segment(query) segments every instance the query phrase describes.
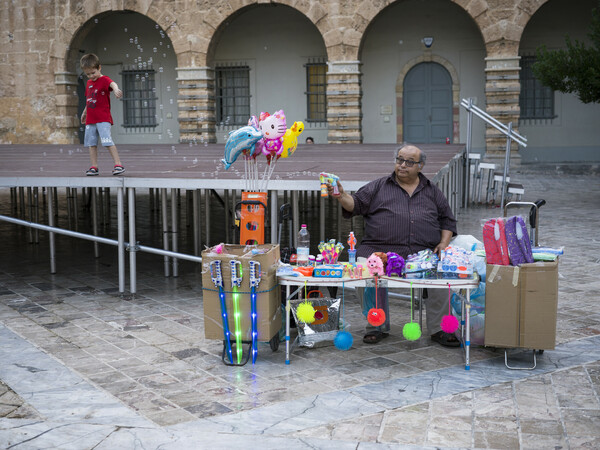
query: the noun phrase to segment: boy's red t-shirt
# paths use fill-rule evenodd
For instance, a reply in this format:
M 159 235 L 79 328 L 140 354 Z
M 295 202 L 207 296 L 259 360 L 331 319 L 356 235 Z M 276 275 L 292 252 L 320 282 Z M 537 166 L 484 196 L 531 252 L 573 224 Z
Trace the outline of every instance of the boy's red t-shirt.
M 114 81 L 106 76 L 102 76 L 95 81 L 89 80 L 87 81 L 86 90 L 86 104 L 87 108 L 86 121 L 86 125 L 90 124 L 94 124 L 102 122 L 109 122 L 112 126 L 113 122 L 110 110 L 110 84 Z

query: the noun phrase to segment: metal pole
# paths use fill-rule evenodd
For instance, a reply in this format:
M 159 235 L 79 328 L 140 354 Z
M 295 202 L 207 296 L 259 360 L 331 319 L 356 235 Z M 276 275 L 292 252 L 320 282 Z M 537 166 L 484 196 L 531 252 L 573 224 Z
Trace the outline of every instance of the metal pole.
M 509 122 L 508 126 L 508 130 L 506 146 L 505 161 L 504 166 L 502 186 L 501 202 L 500 207 L 501 209 L 504 208 L 506 187 L 506 179 L 508 175 L 510 160 L 511 137 L 512 129 L 512 122 Z
M 32 202 L 33 204 L 32 193 L 32 189 L 31 187 L 27 187 L 28 206 L 29 214 L 29 219 L 32 223 L 33 221 L 33 207 Z M 29 231 L 29 242 L 30 244 L 34 242 L 34 236 L 33 232 L 34 230 L 30 228 Z
M 211 217 L 210 210 L 210 202 L 211 192 L 209 189 L 205 189 L 205 225 L 205 235 L 206 237 L 205 241 L 207 246 L 210 246 L 210 215 Z
M 67 220 L 68 226 L 69 228 L 73 228 L 72 223 L 72 204 L 71 200 L 72 196 L 71 188 L 70 187 L 66 187 L 67 211 Z
M 293 225 L 292 230 L 300 230 L 299 217 L 299 208 L 298 204 L 299 196 L 299 191 L 292 191 L 292 221 Z M 293 247 L 297 249 L 297 234 L 293 233 L 292 234 L 294 238 L 294 242 Z
M 324 242 L 325 240 L 325 198 L 320 196 L 319 199 L 319 233 L 320 241 Z
M 199 209 L 198 189 L 194 189 L 192 193 L 192 205 L 193 227 L 193 231 L 194 255 L 200 255 L 200 245 L 199 222 Z M 225 212 L 228 214 L 228 211 Z
M 56 271 L 56 263 L 55 240 L 55 235 L 52 231 L 49 234 L 50 266 L 50 273 L 55 275 Z M 48 221 L 50 228 L 55 226 L 53 206 L 53 192 L 52 188 L 48 188 L 47 192 L 48 198 Z
M 230 213 L 230 200 L 229 189 L 224 189 L 224 203 L 225 225 L 225 240 L 227 243 L 231 242 L 230 237 L 231 228 Z
M 129 231 L 129 246 L 130 258 L 129 256 L 130 264 L 130 290 L 131 294 L 136 294 L 136 256 L 137 248 L 135 228 L 135 188 L 128 188 Z
M 470 181 L 470 155 L 472 143 L 472 129 L 473 115 L 472 111 L 473 101 L 471 97 L 468 100 L 467 133 L 466 152 L 466 172 L 464 176 L 465 183 L 462 183 L 465 187 L 463 202 L 464 201 L 463 207 L 468 208 L 469 203 Z
M 177 189 L 173 188 L 171 190 L 171 222 L 172 248 L 173 252 L 177 252 L 178 246 L 177 242 L 178 234 L 178 214 Z M 176 277 L 178 276 L 178 261 L 175 257 L 172 261 L 172 268 L 173 276 Z
M 73 202 L 74 228 L 77 232 L 78 228 L 78 203 L 77 192 L 77 188 L 73 188 L 72 193 L 73 191 Z
M 117 208 L 118 240 L 118 267 L 119 289 L 120 294 L 124 294 L 125 290 L 125 229 L 123 187 L 117 187 Z
M 39 224 L 39 188 L 35 187 L 33 193 L 34 191 L 34 221 Z M 39 231 L 35 228 L 34 235 L 35 243 L 38 244 L 39 242 Z
M 98 225 L 97 202 L 97 196 L 96 187 L 92 187 L 91 190 L 92 215 L 92 225 L 93 235 L 98 236 Z M 98 242 L 94 241 L 94 252 L 95 258 L 99 258 L 99 247 Z
M 278 228 L 276 225 L 278 221 L 278 191 L 271 191 L 270 207 L 271 211 L 271 221 L 270 219 L 271 227 L 271 243 L 278 243 Z
M 163 240 L 163 246 L 164 250 L 169 250 L 169 241 L 168 234 L 169 236 L 168 225 L 168 214 L 167 193 L 166 188 L 161 188 L 161 208 L 162 218 Z M 164 256 L 164 271 L 165 277 L 170 277 L 170 261 L 168 256 Z

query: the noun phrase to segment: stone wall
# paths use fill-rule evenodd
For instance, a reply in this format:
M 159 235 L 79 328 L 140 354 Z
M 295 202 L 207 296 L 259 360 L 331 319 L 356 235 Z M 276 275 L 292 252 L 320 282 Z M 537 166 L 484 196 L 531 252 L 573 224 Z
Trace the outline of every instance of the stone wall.
M 70 71 L 74 56 L 69 50 L 93 24 L 94 17 L 110 11 L 133 10 L 152 19 L 168 34 L 177 55 L 179 120 L 181 141 L 200 140 L 215 142 L 215 134 L 212 53 L 221 33 L 225 32 L 227 20 L 245 7 L 272 3 L 265 0 L 237 0 L 221 1 L 123 0 L 45 1 L 25 0 L 18 2 L 3 1 L 0 23 L 0 111 L 0 143 L 75 143 L 78 120 L 76 116 L 77 98 L 74 94 L 76 80 Z M 310 19 L 321 33 L 328 53 L 329 71 L 327 78 L 329 143 L 362 143 L 361 118 L 360 45 L 363 36 L 373 18 L 393 2 L 389 0 L 344 0 L 323 2 L 319 0 L 285 0 L 280 2 L 296 9 Z M 504 120 L 518 121 L 519 113 L 518 47 L 521 34 L 530 17 L 546 0 L 453 0 L 473 18 L 480 30 L 486 46 L 486 98 L 489 111 Z M 489 152 L 500 151 L 502 139 L 491 129 L 486 135 Z

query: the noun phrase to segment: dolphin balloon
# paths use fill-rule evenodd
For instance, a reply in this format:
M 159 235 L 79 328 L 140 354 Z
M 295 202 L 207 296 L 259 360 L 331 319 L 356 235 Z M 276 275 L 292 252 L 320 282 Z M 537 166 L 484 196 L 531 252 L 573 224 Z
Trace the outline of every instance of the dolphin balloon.
M 245 126 L 235 130 L 231 131 L 225 145 L 224 159 L 220 160 L 224 163 L 226 170 L 233 164 L 242 152 L 247 151 L 248 155 L 251 156 L 255 153 L 255 145 L 263 136 L 260 130 L 258 130 L 251 126 Z

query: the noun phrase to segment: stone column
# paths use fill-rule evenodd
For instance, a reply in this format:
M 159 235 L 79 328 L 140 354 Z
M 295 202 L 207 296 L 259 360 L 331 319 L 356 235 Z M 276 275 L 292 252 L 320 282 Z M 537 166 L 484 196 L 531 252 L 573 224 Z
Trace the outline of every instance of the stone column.
M 329 61 L 328 65 L 327 80 L 327 101 L 328 143 L 362 143 L 361 118 L 361 98 L 362 94 L 361 85 L 360 61 Z
M 79 99 L 77 93 L 78 82 L 76 73 L 66 72 L 54 72 L 54 81 L 56 88 L 56 94 L 55 99 L 57 111 L 55 126 L 56 131 L 51 135 L 50 140 L 53 143 L 79 143 L 78 135 L 78 131 L 80 124 L 80 118 L 77 111 Z
M 214 77 L 214 69 L 210 67 L 177 67 L 178 95 L 178 116 L 180 139 L 181 143 L 194 142 L 216 143 Z
M 485 58 L 486 64 L 486 83 L 485 87 L 486 97 L 486 112 L 505 125 L 512 121 L 514 131 L 518 131 L 518 123 L 520 115 L 519 99 L 520 91 L 520 82 L 519 78 L 520 66 L 520 57 L 517 55 L 493 56 Z M 504 157 L 506 146 L 506 137 L 493 127 L 486 126 L 486 157 L 494 159 Z M 520 158 L 517 144 L 513 142 L 511 148 L 511 163 L 518 165 Z

